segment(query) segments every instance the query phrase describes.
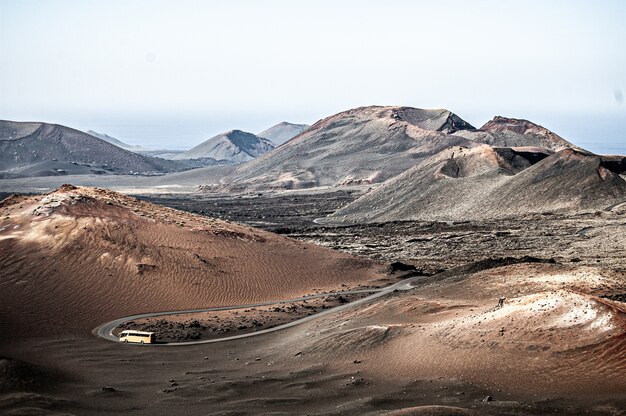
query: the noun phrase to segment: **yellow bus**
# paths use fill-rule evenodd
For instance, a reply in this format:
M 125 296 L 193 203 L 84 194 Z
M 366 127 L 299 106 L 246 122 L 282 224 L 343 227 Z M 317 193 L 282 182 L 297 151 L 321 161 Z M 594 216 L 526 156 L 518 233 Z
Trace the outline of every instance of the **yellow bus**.
M 119 334 L 119 338 L 120 342 L 131 343 L 142 343 L 140 344 L 149 343 L 155 343 L 155 332 L 150 332 L 131 330 L 124 330 Z

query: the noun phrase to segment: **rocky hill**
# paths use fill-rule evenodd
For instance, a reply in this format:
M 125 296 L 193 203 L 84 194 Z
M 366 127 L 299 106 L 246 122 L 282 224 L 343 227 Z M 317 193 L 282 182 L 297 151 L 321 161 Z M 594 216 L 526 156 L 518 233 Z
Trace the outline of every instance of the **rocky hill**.
M 213 137 L 198 145 L 190 150 L 174 156 L 174 160 L 211 158 L 216 160 L 233 162 L 238 163 L 250 161 L 274 149 L 274 144 L 270 141 L 264 138 L 239 130 L 232 130 Z
M 549 150 L 540 148 L 495 148 L 487 145 L 472 148 L 454 147 L 440 153 L 388 181 L 322 221 L 339 223 L 377 222 L 411 220 L 457 221 L 507 217 L 547 212 L 574 213 L 586 210 L 603 210 L 626 200 L 626 181 L 620 175 L 626 172 L 626 157 L 606 157 L 575 149 L 566 149 L 553 153 Z
M 536 147 L 554 151 L 577 147 L 548 130 L 526 120 L 497 117 L 478 129 L 446 109 L 429 110 L 407 107 L 391 107 L 369 106 L 345 111 L 321 120 L 271 153 L 239 167 L 225 182 L 229 184 L 229 189 L 291 189 L 330 186 L 372 184 L 381 183 L 415 166 L 429 158 L 453 146 L 470 148 L 484 144 L 500 147 Z
M 556 151 L 568 148 L 577 148 L 577 147 L 544 127 L 523 119 L 517 119 L 497 116 L 477 130 L 465 130 L 456 132 L 457 135 L 479 142 L 495 146 L 504 147 L 536 146 Z
M 474 142 L 459 136 L 449 134 L 462 129 L 474 129 L 471 125 L 447 110 L 424 110 L 405 107 L 387 107 L 374 106 L 352 109 L 321 120 L 299 135 L 268 154 L 242 166 L 227 179 L 233 189 L 256 188 L 302 188 L 351 184 L 377 183 L 397 175 L 420 161 L 441 151 L 450 146 L 459 145 L 472 146 Z
M 309 125 L 303 124 L 295 124 L 286 122 L 282 122 L 265 130 L 257 134 L 257 136 L 265 138 L 273 142 L 274 144 L 279 145 L 287 141 L 300 134 L 309 127 Z
M 0 121 L 0 172 L 3 176 L 20 175 L 20 172 L 28 172 L 27 176 L 36 172 L 40 176 L 63 174 L 84 173 L 85 168 L 94 173 L 141 174 L 164 173 L 189 169 L 187 164 L 140 155 L 121 148 L 83 132 L 60 125 L 43 123 Z

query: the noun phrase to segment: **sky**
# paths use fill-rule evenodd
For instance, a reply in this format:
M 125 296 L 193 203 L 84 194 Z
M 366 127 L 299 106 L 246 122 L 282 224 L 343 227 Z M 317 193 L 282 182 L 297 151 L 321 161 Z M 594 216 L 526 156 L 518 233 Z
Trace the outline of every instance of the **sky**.
M 364 105 L 394 105 L 448 109 L 478 127 L 496 115 L 530 119 L 593 151 L 626 153 L 626 1 L 505 1 L 322 1 L 222 1 L 138 1 L 0 0 L 0 119 L 54 122 L 83 130 L 94 129 L 130 143 L 156 148 L 187 149 L 218 133 L 235 128 L 257 133 L 281 121 L 309 124 L 340 111 Z

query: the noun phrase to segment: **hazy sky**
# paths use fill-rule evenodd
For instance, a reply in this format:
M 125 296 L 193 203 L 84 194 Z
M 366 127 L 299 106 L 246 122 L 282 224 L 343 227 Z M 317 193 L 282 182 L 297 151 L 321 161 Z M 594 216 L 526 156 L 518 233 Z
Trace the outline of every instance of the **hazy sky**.
M 57 1 L 0 0 L 0 115 L 1 119 L 46 121 L 101 131 L 135 144 L 187 148 L 219 132 L 234 128 L 257 132 L 282 120 L 306 124 L 351 107 L 374 104 L 450 109 L 478 127 L 494 115 L 529 118 L 576 142 L 595 141 L 607 146 L 626 144 L 626 1 L 339 1 Z

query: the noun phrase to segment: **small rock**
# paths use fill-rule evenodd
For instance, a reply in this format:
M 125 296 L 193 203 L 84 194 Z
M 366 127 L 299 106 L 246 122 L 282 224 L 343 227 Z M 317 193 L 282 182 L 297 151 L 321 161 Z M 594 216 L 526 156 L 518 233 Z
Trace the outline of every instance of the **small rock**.
M 101 389 L 101 391 L 106 392 L 114 392 L 118 391 L 113 387 L 109 386 L 103 386 Z
M 489 402 L 493 401 L 493 400 L 492 396 L 488 396 L 484 398 L 483 401 L 484 402 Z

